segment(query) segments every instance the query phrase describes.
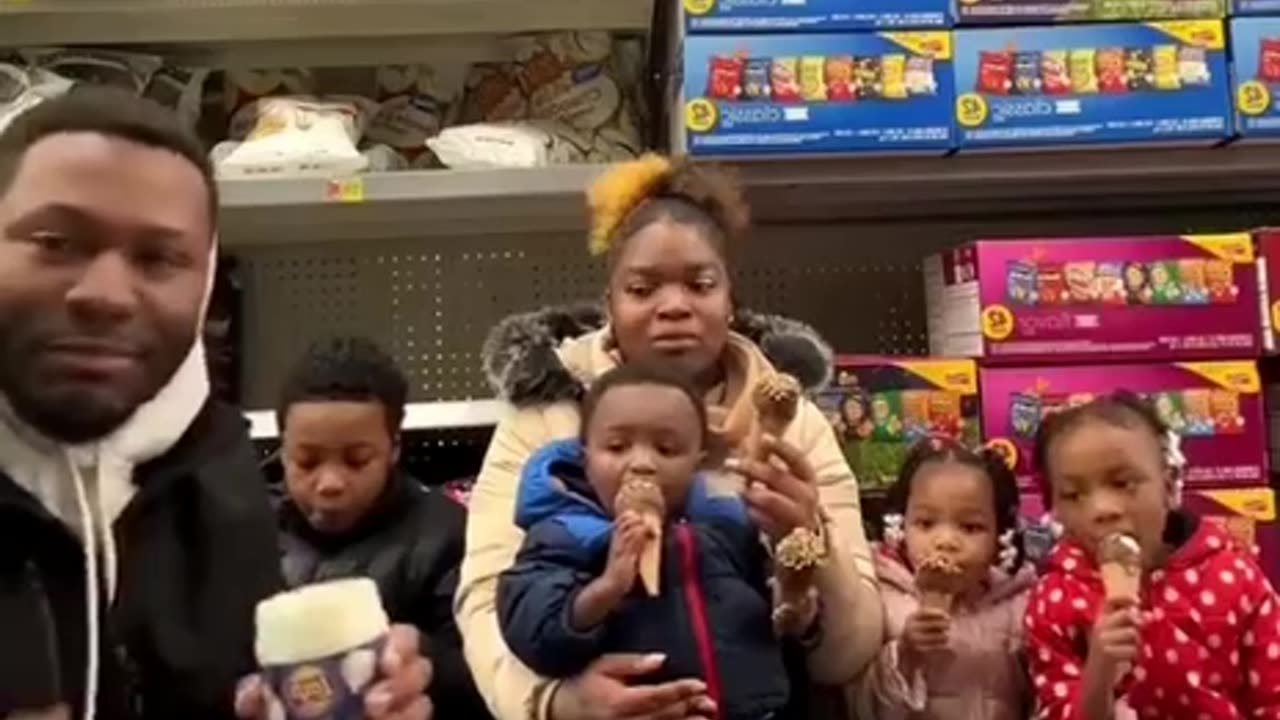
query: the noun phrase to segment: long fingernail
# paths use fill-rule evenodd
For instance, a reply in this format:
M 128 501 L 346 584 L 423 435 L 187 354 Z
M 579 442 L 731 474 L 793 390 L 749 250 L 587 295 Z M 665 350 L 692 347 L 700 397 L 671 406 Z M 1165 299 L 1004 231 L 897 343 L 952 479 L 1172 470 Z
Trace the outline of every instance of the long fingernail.
M 710 713 L 715 713 L 716 707 L 715 703 L 708 698 L 702 698 L 697 703 L 697 710 L 701 712 Z
M 666 662 L 667 656 L 662 653 L 654 653 L 643 656 L 642 663 L 647 666 L 659 667 Z

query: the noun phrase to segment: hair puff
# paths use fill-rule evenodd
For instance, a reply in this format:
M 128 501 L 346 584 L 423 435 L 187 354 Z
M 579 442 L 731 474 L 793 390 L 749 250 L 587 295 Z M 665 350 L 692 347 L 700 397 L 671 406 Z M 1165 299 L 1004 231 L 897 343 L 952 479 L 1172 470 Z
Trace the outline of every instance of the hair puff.
M 675 166 L 670 159 L 650 152 L 635 160 L 614 165 L 593 183 L 587 193 L 587 203 L 590 214 L 591 228 L 588 247 L 592 255 L 602 255 L 609 251 L 615 231 L 621 226 L 631 212 L 669 181 Z

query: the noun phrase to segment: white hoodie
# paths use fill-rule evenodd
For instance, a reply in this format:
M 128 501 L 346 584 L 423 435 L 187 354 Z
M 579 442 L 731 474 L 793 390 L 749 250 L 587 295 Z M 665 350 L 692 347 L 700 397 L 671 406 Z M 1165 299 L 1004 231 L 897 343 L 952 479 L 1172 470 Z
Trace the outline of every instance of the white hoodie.
M 98 685 L 100 594 L 113 601 L 116 589 L 118 568 L 116 548 L 111 528 L 137 491 L 132 477 L 135 468 L 167 452 L 182 437 L 208 398 L 210 389 L 201 334 L 215 276 L 217 242 L 211 250 L 208 274 L 193 345 L 172 377 L 151 400 L 143 404 L 115 431 L 95 442 L 72 446 L 45 437 L 16 415 L 7 399 L 0 393 L 0 469 L 80 538 L 84 549 L 86 585 L 86 618 L 88 633 L 84 720 L 94 719 Z

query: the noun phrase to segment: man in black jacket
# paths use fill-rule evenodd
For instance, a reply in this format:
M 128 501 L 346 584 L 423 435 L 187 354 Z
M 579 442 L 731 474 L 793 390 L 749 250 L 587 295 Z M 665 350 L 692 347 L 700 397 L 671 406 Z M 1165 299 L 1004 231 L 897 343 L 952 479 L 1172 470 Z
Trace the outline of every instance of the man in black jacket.
M 415 625 L 423 634 L 423 653 L 431 660 L 434 672 L 430 695 L 439 717 L 480 720 L 489 716 L 471 680 L 451 608 L 465 542 L 465 509 L 442 492 L 429 489 L 398 469 L 408 384 L 398 366 L 375 343 L 363 338 L 336 338 L 314 343 L 287 378 L 277 412 L 287 495 L 278 507 L 285 581 L 291 588 L 315 582 L 354 576 L 371 577 L 376 583 L 391 621 Z
M 122 720 L 231 718 L 236 679 L 251 671 L 254 605 L 280 587 L 273 518 L 241 416 L 211 399 L 199 336 L 215 262 L 216 186 L 202 146 L 161 107 L 120 91 L 79 89 L 26 112 L 0 134 L 0 715 L 52 709 L 52 716 Z M 426 719 L 428 665 L 398 630 L 382 671 L 392 673 L 368 697 L 375 717 Z M 260 694 L 248 692 L 240 709 L 242 717 L 261 714 Z

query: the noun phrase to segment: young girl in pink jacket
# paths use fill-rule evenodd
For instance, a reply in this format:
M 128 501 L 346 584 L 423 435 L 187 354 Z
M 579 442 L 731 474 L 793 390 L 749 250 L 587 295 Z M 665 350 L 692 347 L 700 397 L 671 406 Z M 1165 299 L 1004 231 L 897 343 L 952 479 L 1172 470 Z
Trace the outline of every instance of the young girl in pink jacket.
M 989 450 L 975 452 L 949 439 L 927 438 L 913 448 L 889 497 L 885 536 L 876 561 L 890 638 L 858 688 L 860 716 L 889 720 L 1022 720 L 1030 710 L 1031 690 L 1020 655 L 1023 619 L 1034 575 L 1030 566 L 1022 566 L 1021 545 L 1017 530 L 1019 497 L 1016 481 L 1001 457 Z

